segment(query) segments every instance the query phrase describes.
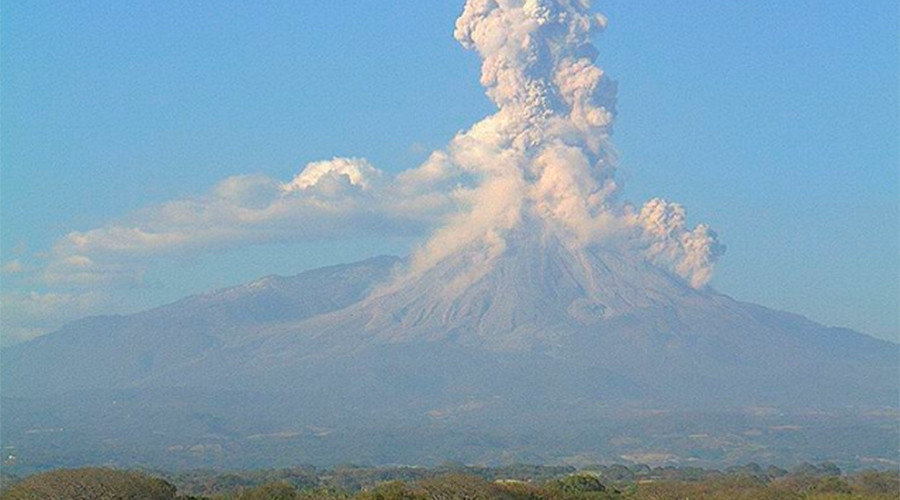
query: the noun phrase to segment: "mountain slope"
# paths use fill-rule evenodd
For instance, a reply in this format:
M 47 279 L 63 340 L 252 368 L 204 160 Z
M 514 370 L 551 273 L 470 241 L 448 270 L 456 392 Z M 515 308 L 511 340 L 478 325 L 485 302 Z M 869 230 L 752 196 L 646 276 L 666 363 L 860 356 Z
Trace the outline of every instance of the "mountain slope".
M 107 389 L 133 386 L 183 366 L 190 366 L 219 350 L 235 335 L 244 340 L 263 325 L 306 318 L 344 307 L 360 300 L 378 283 L 387 279 L 393 267 L 400 262 L 398 258 L 383 256 L 348 265 L 334 266 L 313 270 L 291 277 L 270 276 L 248 284 L 190 297 L 168 305 L 131 315 L 91 317 L 71 324 L 52 334 L 4 350 L 2 373 L 5 395 L 52 393 L 98 388 Z

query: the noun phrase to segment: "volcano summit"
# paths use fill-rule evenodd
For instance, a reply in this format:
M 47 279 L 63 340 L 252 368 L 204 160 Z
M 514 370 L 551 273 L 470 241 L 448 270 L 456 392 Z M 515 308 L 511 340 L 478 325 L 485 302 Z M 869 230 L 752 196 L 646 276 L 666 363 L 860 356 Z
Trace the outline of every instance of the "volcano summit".
M 584 0 L 469 0 L 456 24 L 455 39 L 483 57 L 481 82 L 499 110 L 456 137 L 419 168 L 391 177 L 356 159 L 315 163 L 283 186 L 268 204 L 247 206 L 250 215 L 300 199 L 345 208 L 361 199 L 372 204 L 361 218 L 343 214 L 338 221 L 398 221 L 398 207 L 418 208 L 440 226 L 408 259 L 385 257 L 312 271 L 291 278 L 269 277 L 247 285 L 198 296 L 134 315 L 89 318 L 3 352 L 4 439 L 23 450 L 47 450 L 53 440 L 33 429 L 65 429 L 81 456 L 145 463 L 240 464 L 237 453 L 258 464 L 359 460 L 382 463 L 443 461 L 515 461 L 604 460 L 644 453 L 677 462 L 714 463 L 747 461 L 895 459 L 898 365 L 897 346 L 850 330 L 825 327 L 801 317 L 733 300 L 706 285 L 724 248 L 708 225 L 687 226 L 682 206 L 656 198 L 638 206 L 621 200 L 610 136 L 615 113 L 615 85 L 594 62 L 598 54 L 591 38 L 606 25 Z M 71 239 L 75 250 L 124 233 L 108 230 Z M 839 427 L 845 434 L 815 445 Z

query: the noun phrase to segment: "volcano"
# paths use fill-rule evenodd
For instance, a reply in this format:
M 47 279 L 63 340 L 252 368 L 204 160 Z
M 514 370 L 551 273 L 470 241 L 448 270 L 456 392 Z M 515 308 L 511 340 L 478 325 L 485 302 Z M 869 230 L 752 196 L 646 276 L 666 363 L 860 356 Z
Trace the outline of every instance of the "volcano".
M 308 272 L 293 278 L 269 277 L 247 285 L 185 299 L 171 305 L 128 316 L 90 318 L 4 352 L 4 395 L 30 395 L 101 389 L 186 387 L 273 392 L 314 390 L 358 406 L 385 404 L 423 414 L 438 407 L 460 405 L 472 399 L 488 399 L 511 415 L 521 413 L 515 402 L 538 402 L 543 406 L 636 403 L 708 410 L 757 406 L 796 408 L 884 407 L 897 403 L 896 345 L 845 329 L 824 327 L 805 318 L 730 299 L 710 288 L 694 289 L 679 278 L 644 261 L 601 249 L 573 251 L 554 238 L 527 238 L 510 245 L 485 274 L 473 277 L 465 254 L 454 255 L 418 276 L 396 279 L 406 265 L 402 259 L 386 257 Z M 468 274 L 469 284 L 457 281 Z
M 802 317 L 734 300 L 707 287 L 700 290 L 641 259 L 629 260 L 603 249 L 573 252 L 551 238 L 526 240 L 509 246 L 488 271 L 465 285 L 452 281 L 472 268 L 465 258 L 450 258 L 409 281 L 396 281 L 409 262 L 389 256 L 311 271 L 290 278 L 270 277 L 133 315 L 89 318 L 2 353 L 4 439 L 38 467 L 61 462 L 194 467 L 288 466 L 300 462 L 439 463 L 449 459 L 490 463 L 610 460 L 636 456 L 665 457 L 666 462 L 721 466 L 749 461 L 787 463 L 798 460 L 827 460 L 858 468 L 860 457 L 889 462 L 894 452 L 898 381 L 897 345 L 846 329 L 825 327 Z
M 709 226 L 688 227 L 682 206 L 655 198 L 639 207 L 622 200 L 610 138 L 615 109 L 615 84 L 593 63 L 598 53 L 591 39 L 606 23 L 581 0 L 469 0 L 456 26 L 455 38 L 483 57 L 482 82 L 499 110 L 459 135 L 420 168 L 397 177 L 399 194 L 411 179 L 421 185 L 450 186 L 459 211 L 448 216 L 423 245 L 406 258 L 381 257 L 286 277 L 270 277 L 132 315 L 89 318 L 2 352 L 4 436 L 39 466 L 61 449 L 57 431 L 69 441 L 69 461 L 242 466 L 357 460 L 383 463 L 443 461 L 560 461 L 585 456 L 598 460 L 647 453 L 693 463 L 758 461 L 895 459 L 898 366 L 897 345 L 846 329 L 826 327 L 799 316 L 733 300 L 707 285 L 724 248 Z M 337 172 L 322 164 L 283 187 L 285 197 L 321 188 L 373 189 L 378 181 L 346 161 Z

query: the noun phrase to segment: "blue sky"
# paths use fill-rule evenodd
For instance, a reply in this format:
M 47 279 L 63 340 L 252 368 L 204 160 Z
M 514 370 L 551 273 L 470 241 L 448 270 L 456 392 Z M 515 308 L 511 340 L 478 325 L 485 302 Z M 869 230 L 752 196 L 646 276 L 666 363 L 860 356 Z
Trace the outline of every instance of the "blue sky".
M 410 2 L 401 9 L 375 1 L 285 2 L 30 2 L 7 0 L 0 8 L 0 251 L 3 294 L 85 294 L 89 299 L 64 303 L 71 315 L 135 310 L 272 273 L 290 274 L 328 263 L 345 262 L 379 253 L 405 253 L 416 237 L 373 237 L 264 245 L 237 245 L 148 260 L 148 270 L 140 286 L 90 287 L 46 282 L 39 277 L 54 243 L 71 231 L 86 231 L 126 217 L 147 206 L 201 195 L 229 176 L 257 173 L 287 182 L 308 163 L 338 156 L 363 157 L 384 171 L 397 172 L 413 167 L 494 108 L 478 83 L 479 59 L 452 39 L 452 28 L 463 2 Z M 828 325 L 847 326 L 884 338 L 898 339 L 900 180 L 898 66 L 898 10 L 896 2 L 875 0 L 859 5 L 834 2 L 639 2 L 616 0 L 594 4 L 611 22 L 599 41 L 599 63 L 620 86 L 615 136 L 627 198 L 639 202 L 659 195 L 685 204 L 691 221 L 712 224 L 728 248 L 711 285 L 736 298 L 803 314 Z

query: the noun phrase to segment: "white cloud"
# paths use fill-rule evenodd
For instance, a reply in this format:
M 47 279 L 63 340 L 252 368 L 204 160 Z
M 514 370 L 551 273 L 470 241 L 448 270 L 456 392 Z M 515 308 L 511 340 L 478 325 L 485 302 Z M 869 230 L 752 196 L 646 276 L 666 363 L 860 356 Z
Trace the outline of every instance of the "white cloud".
M 25 271 L 25 267 L 20 259 L 13 259 L 2 266 L 0 270 L 4 274 L 17 274 L 21 273 Z
M 289 183 L 282 186 L 285 191 L 295 191 L 315 188 L 323 192 L 328 192 L 345 187 L 352 187 L 366 190 L 371 188 L 382 180 L 383 176 L 382 172 L 371 166 L 367 160 L 358 158 L 335 158 L 330 161 L 321 161 L 311 163 Z
M 230 177 L 217 184 L 206 196 L 177 200 L 146 208 L 124 218 L 92 230 L 71 232 L 56 242 L 41 277 L 46 284 L 110 286 L 140 283 L 149 260 L 160 257 L 175 257 L 222 250 L 238 246 L 370 235 L 407 235 L 422 234 L 456 208 L 460 176 L 436 158 L 417 169 L 392 178 L 362 159 L 336 158 L 332 160 L 311 163 L 291 181 L 282 183 L 260 174 Z M 457 184 L 450 188 L 454 176 Z
M 7 345 L 31 339 L 57 329 L 67 322 L 92 314 L 104 311 L 108 305 L 105 294 L 95 292 L 83 293 L 60 293 L 16 292 L 4 293 L 0 298 L 0 324 L 2 324 L 2 337 L 0 343 Z

